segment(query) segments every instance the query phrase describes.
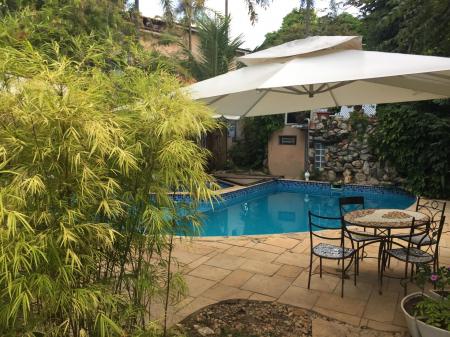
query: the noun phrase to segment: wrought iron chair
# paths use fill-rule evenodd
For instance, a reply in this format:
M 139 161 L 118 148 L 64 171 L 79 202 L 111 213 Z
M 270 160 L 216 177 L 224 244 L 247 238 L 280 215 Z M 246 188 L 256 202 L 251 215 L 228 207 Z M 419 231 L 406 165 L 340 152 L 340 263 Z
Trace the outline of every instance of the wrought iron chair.
M 343 298 L 345 273 L 348 268 L 354 263 L 354 283 L 356 286 L 356 276 L 358 260 L 355 256 L 357 251 L 354 247 L 354 243 L 349 236 L 350 247 L 346 247 L 345 242 L 346 235 L 344 235 L 345 230 L 342 224 L 341 218 L 320 216 L 308 211 L 309 221 L 310 243 L 310 258 L 308 282 L 308 290 L 310 287 L 312 272 L 313 256 L 317 256 L 319 259 L 319 274 L 322 279 L 322 259 L 338 260 L 338 261 L 342 260 L 341 269 L 341 296 Z M 326 235 L 329 234 L 321 230 L 338 230 L 339 234 L 338 236 Z M 323 240 L 337 243 L 337 245 L 328 243 L 321 242 L 315 245 L 313 240 L 316 238 Z M 349 259 L 351 259 L 346 267 L 344 262 Z
M 430 222 L 417 224 L 414 218 L 409 229 L 408 228 L 409 234 L 402 236 L 400 242 L 392 240 L 390 241 L 391 247 L 382 251 L 380 275 L 380 292 L 383 281 L 383 275 L 388 258 L 393 258 L 405 262 L 405 266 L 404 277 L 400 280 L 407 281 L 408 277 L 408 265 L 415 266 L 419 264 L 428 264 L 433 263 L 433 268 L 436 272 L 437 264 L 437 250 L 432 248 L 434 246 L 438 246 L 445 217 L 442 217 L 440 221 L 441 230 L 434 241 L 428 239 L 428 243 L 425 243 L 430 234 Z M 407 282 L 404 282 L 404 293 L 407 294 Z M 413 275 L 413 268 L 411 268 L 411 279 Z M 405 244 L 399 243 L 403 241 Z M 426 250 L 422 248 L 427 247 Z
M 417 249 L 425 246 L 432 248 L 436 258 L 436 268 L 439 268 L 439 244 L 440 236 L 442 232 L 445 221 L 444 215 L 446 207 L 446 202 L 442 201 L 432 200 L 426 200 L 418 196 L 416 207 L 416 211 L 423 213 L 429 216 L 430 220 L 430 230 L 427 236 L 423 236 L 417 235 L 411 238 L 412 243 L 416 245 Z M 402 240 L 405 241 L 409 238 L 405 237 L 398 237 Z M 441 220 L 444 218 L 444 221 Z
M 376 236 L 376 229 L 374 229 L 374 233 L 369 235 L 365 227 L 363 227 L 364 231 L 359 230 L 354 230 L 352 236 L 353 241 L 356 243 L 357 254 L 357 258 L 364 259 L 364 248 L 369 244 L 380 242 L 380 238 Z M 361 210 L 365 208 L 365 204 L 364 197 L 360 196 L 355 196 L 351 197 L 343 197 L 339 199 L 339 206 L 341 217 L 342 217 L 347 213 L 351 211 L 357 210 Z M 358 255 L 361 249 L 361 257 Z

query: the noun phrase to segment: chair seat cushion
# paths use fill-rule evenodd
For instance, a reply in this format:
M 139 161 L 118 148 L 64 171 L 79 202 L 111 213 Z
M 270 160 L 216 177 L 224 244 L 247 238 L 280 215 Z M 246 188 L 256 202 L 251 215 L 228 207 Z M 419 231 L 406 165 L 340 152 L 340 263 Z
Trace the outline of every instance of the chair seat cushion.
M 353 231 L 349 234 L 346 234 L 347 237 L 352 236 L 350 237 L 354 240 L 352 241 L 358 242 L 371 241 L 380 240 L 380 238 L 375 236 L 369 236 L 371 235 L 367 232 L 357 231 Z
M 433 255 L 416 248 L 410 248 L 409 250 L 409 254 L 408 261 L 414 263 L 427 263 L 433 261 Z M 407 256 L 408 250 L 407 248 L 398 248 L 394 249 L 386 250 L 386 253 L 400 260 L 405 261 Z
M 313 253 L 318 256 L 325 258 L 339 259 L 346 258 L 347 258 L 355 252 L 355 250 L 350 248 L 343 248 L 339 246 L 332 245 L 330 244 L 321 243 L 313 247 Z
M 436 244 L 437 242 L 435 239 L 426 234 L 421 234 L 423 235 L 416 235 L 411 237 L 411 243 L 422 246 L 433 244 Z M 407 242 L 410 240 L 409 235 L 404 236 L 403 234 L 402 236 L 398 236 L 398 238 L 402 240 Z

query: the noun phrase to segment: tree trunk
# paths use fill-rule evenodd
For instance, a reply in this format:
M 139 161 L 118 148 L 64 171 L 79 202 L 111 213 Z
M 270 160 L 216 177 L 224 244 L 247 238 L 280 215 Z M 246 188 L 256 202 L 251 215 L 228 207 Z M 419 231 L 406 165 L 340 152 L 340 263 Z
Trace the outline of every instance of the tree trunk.
M 225 0 L 225 17 L 229 16 L 228 15 L 228 0 Z

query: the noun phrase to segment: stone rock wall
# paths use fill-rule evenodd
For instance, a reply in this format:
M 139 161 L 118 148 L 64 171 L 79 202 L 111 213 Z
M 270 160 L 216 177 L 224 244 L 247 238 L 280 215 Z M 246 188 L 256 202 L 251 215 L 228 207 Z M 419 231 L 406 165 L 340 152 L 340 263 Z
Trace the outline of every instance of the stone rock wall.
M 349 184 L 350 183 L 376 185 L 383 184 L 388 185 L 397 184 L 402 181 L 397 175 L 396 171 L 387 164 L 380 161 L 371 151 L 369 147 L 368 140 L 369 136 L 373 131 L 376 126 L 376 119 L 372 118 L 368 119 L 368 123 L 364 129 L 360 130 L 353 130 L 350 121 L 339 116 L 331 116 L 311 121 L 311 126 L 309 132 L 309 150 L 308 154 L 309 160 L 309 171 L 313 173 L 313 178 L 317 180 L 323 180 L 332 182 Z M 320 170 L 315 169 L 314 161 L 315 155 L 314 143 L 321 142 L 325 148 L 325 160 L 323 168 Z

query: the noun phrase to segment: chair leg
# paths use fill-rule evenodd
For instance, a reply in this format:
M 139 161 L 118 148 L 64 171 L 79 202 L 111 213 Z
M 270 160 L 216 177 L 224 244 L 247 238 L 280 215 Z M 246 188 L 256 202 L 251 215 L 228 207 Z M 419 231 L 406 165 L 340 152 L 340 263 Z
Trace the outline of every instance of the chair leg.
M 357 254 L 356 257 L 354 261 L 355 265 L 354 266 L 354 286 L 356 286 L 356 279 L 358 268 L 359 262 Z
M 341 271 L 341 297 L 343 297 L 344 291 L 344 285 L 345 269 L 345 265 L 344 261 L 346 260 L 342 260 Z
M 322 257 L 320 257 L 319 259 L 320 269 L 319 267 L 320 271 L 320 278 L 322 278 Z
M 362 252 L 361 257 L 360 256 L 361 262 L 364 258 L 365 246 L 363 242 Z
M 383 253 L 382 251 L 381 262 L 380 274 L 379 285 L 379 294 L 382 294 L 383 280 L 383 276 L 385 264 L 386 260 L 384 251 Z
M 312 272 L 312 254 L 310 254 L 310 261 L 309 268 L 308 283 L 308 289 L 310 289 L 311 276 Z

